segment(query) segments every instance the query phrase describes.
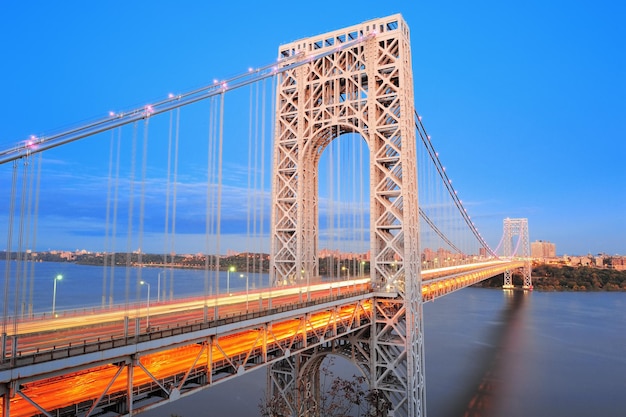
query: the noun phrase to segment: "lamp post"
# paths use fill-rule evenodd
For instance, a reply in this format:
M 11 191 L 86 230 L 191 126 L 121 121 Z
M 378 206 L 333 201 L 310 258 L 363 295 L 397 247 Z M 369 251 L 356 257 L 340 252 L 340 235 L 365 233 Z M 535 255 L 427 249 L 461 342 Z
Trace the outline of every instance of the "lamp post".
M 147 285 L 147 300 L 146 319 L 146 328 L 149 329 L 150 327 L 149 322 L 149 318 L 150 298 L 150 284 L 142 280 L 140 283 L 142 285 Z
M 248 275 L 245 275 L 246 281 L 246 313 L 248 310 L 248 306 L 249 300 L 248 295 L 249 297 L 249 280 Z M 244 278 L 244 274 L 240 274 L 240 278 Z
M 53 294 L 52 311 L 52 315 L 54 318 L 55 314 L 56 297 L 57 281 L 58 281 L 62 280 L 63 276 L 60 274 L 58 274 L 54 279 L 53 290 Z
M 342 266 L 341 270 L 344 271 L 346 271 L 346 281 L 349 281 L 350 277 L 349 271 L 349 267 L 343 266 Z
M 342 271 L 346 271 L 346 276 L 349 281 L 349 269 L 345 266 L 343 266 L 341 267 Z
M 227 294 L 230 295 L 230 272 L 234 272 L 236 271 L 236 267 L 234 266 L 230 266 L 227 271 Z

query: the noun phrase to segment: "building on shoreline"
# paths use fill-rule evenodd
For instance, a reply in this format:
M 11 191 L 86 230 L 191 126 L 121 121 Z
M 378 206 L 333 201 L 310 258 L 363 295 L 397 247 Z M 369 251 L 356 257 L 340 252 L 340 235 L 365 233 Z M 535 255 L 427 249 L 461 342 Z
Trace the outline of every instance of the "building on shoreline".
M 539 240 L 531 243 L 531 254 L 532 258 L 539 259 L 556 258 L 556 245 L 550 242 Z

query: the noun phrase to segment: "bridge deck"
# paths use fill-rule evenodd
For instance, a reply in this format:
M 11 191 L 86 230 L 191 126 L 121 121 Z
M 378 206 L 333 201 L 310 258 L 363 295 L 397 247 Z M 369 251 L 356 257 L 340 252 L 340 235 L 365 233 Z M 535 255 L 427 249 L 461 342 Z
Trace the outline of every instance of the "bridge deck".
M 13 342 L 7 349 L 8 355 L 0 365 L 0 391 L 12 388 L 14 394 L 10 406 L 12 416 L 31 415 L 34 411 L 57 410 L 57 415 L 75 415 L 79 408 L 84 412 L 112 407 L 123 414 L 129 410 L 121 410 L 129 397 L 133 399 L 130 403 L 145 409 L 163 401 L 170 401 L 249 370 L 281 359 L 297 351 L 338 341 L 340 337 L 367 327 L 371 321 L 371 302 L 374 297 L 393 297 L 394 293 L 379 289 L 372 291 L 368 278 L 311 285 L 307 302 L 306 287 L 294 287 L 235 294 L 231 296 L 208 300 L 200 299 L 178 301 L 151 306 L 150 329 L 141 328 L 143 315 L 134 320 L 123 319 L 128 311 L 95 311 L 89 317 L 73 316 L 20 323 L 18 337 L 8 337 Z M 516 267 L 516 263 L 499 261 L 424 271 L 422 291 L 424 301 L 429 301 Z

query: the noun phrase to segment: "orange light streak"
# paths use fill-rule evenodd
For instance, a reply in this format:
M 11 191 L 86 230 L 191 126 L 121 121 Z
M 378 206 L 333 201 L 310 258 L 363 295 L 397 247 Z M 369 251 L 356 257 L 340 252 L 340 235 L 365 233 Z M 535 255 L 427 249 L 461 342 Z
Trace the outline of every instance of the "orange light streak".
M 43 408 L 49 411 L 69 406 L 80 402 L 94 400 L 99 397 L 119 369 L 114 365 L 106 365 L 58 377 L 41 380 L 23 385 L 21 391 Z M 192 366 L 203 346 L 194 343 L 186 346 L 139 357 L 140 362 L 158 380 L 184 373 Z M 211 348 L 213 364 L 247 354 L 255 348 L 261 348 L 259 333 L 263 329 L 251 329 L 216 338 Z M 297 335 L 303 328 L 301 320 L 289 320 L 272 324 L 272 333 L 277 342 L 284 342 Z M 33 406 L 17 394 L 10 403 L 11 416 L 24 417 L 40 413 Z M 333 312 L 325 311 L 311 314 L 306 324 L 307 334 L 311 335 L 313 331 L 327 327 L 332 318 Z M 152 382 L 150 378 L 140 367 L 134 366 L 133 386 L 137 387 Z M 109 393 L 124 392 L 127 386 L 127 371 L 122 371 L 109 390 Z M 342 322 L 348 320 L 354 315 L 356 307 L 352 305 L 339 307 L 337 320 Z M 206 349 L 200 356 L 195 367 L 203 366 L 208 360 Z M 366 311 L 371 310 L 371 302 L 364 302 L 361 307 Z

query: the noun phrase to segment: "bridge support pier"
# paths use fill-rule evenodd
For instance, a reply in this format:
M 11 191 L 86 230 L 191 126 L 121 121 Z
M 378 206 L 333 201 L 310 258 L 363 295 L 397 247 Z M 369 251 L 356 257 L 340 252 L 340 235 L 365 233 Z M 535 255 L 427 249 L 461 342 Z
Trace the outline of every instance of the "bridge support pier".
M 288 415 L 294 417 L 319 417 L 319 412 L 318 407 L 320 399 L 319 386 L 319 380 L 316 385 L 307 375 L 301 375 L 301 368 L 303 361 L 303 356 L 300 354 L 295 354 L 284 359 L 272 365 L 268 371 L 268 390 L 267 407 L 279 415 Z

